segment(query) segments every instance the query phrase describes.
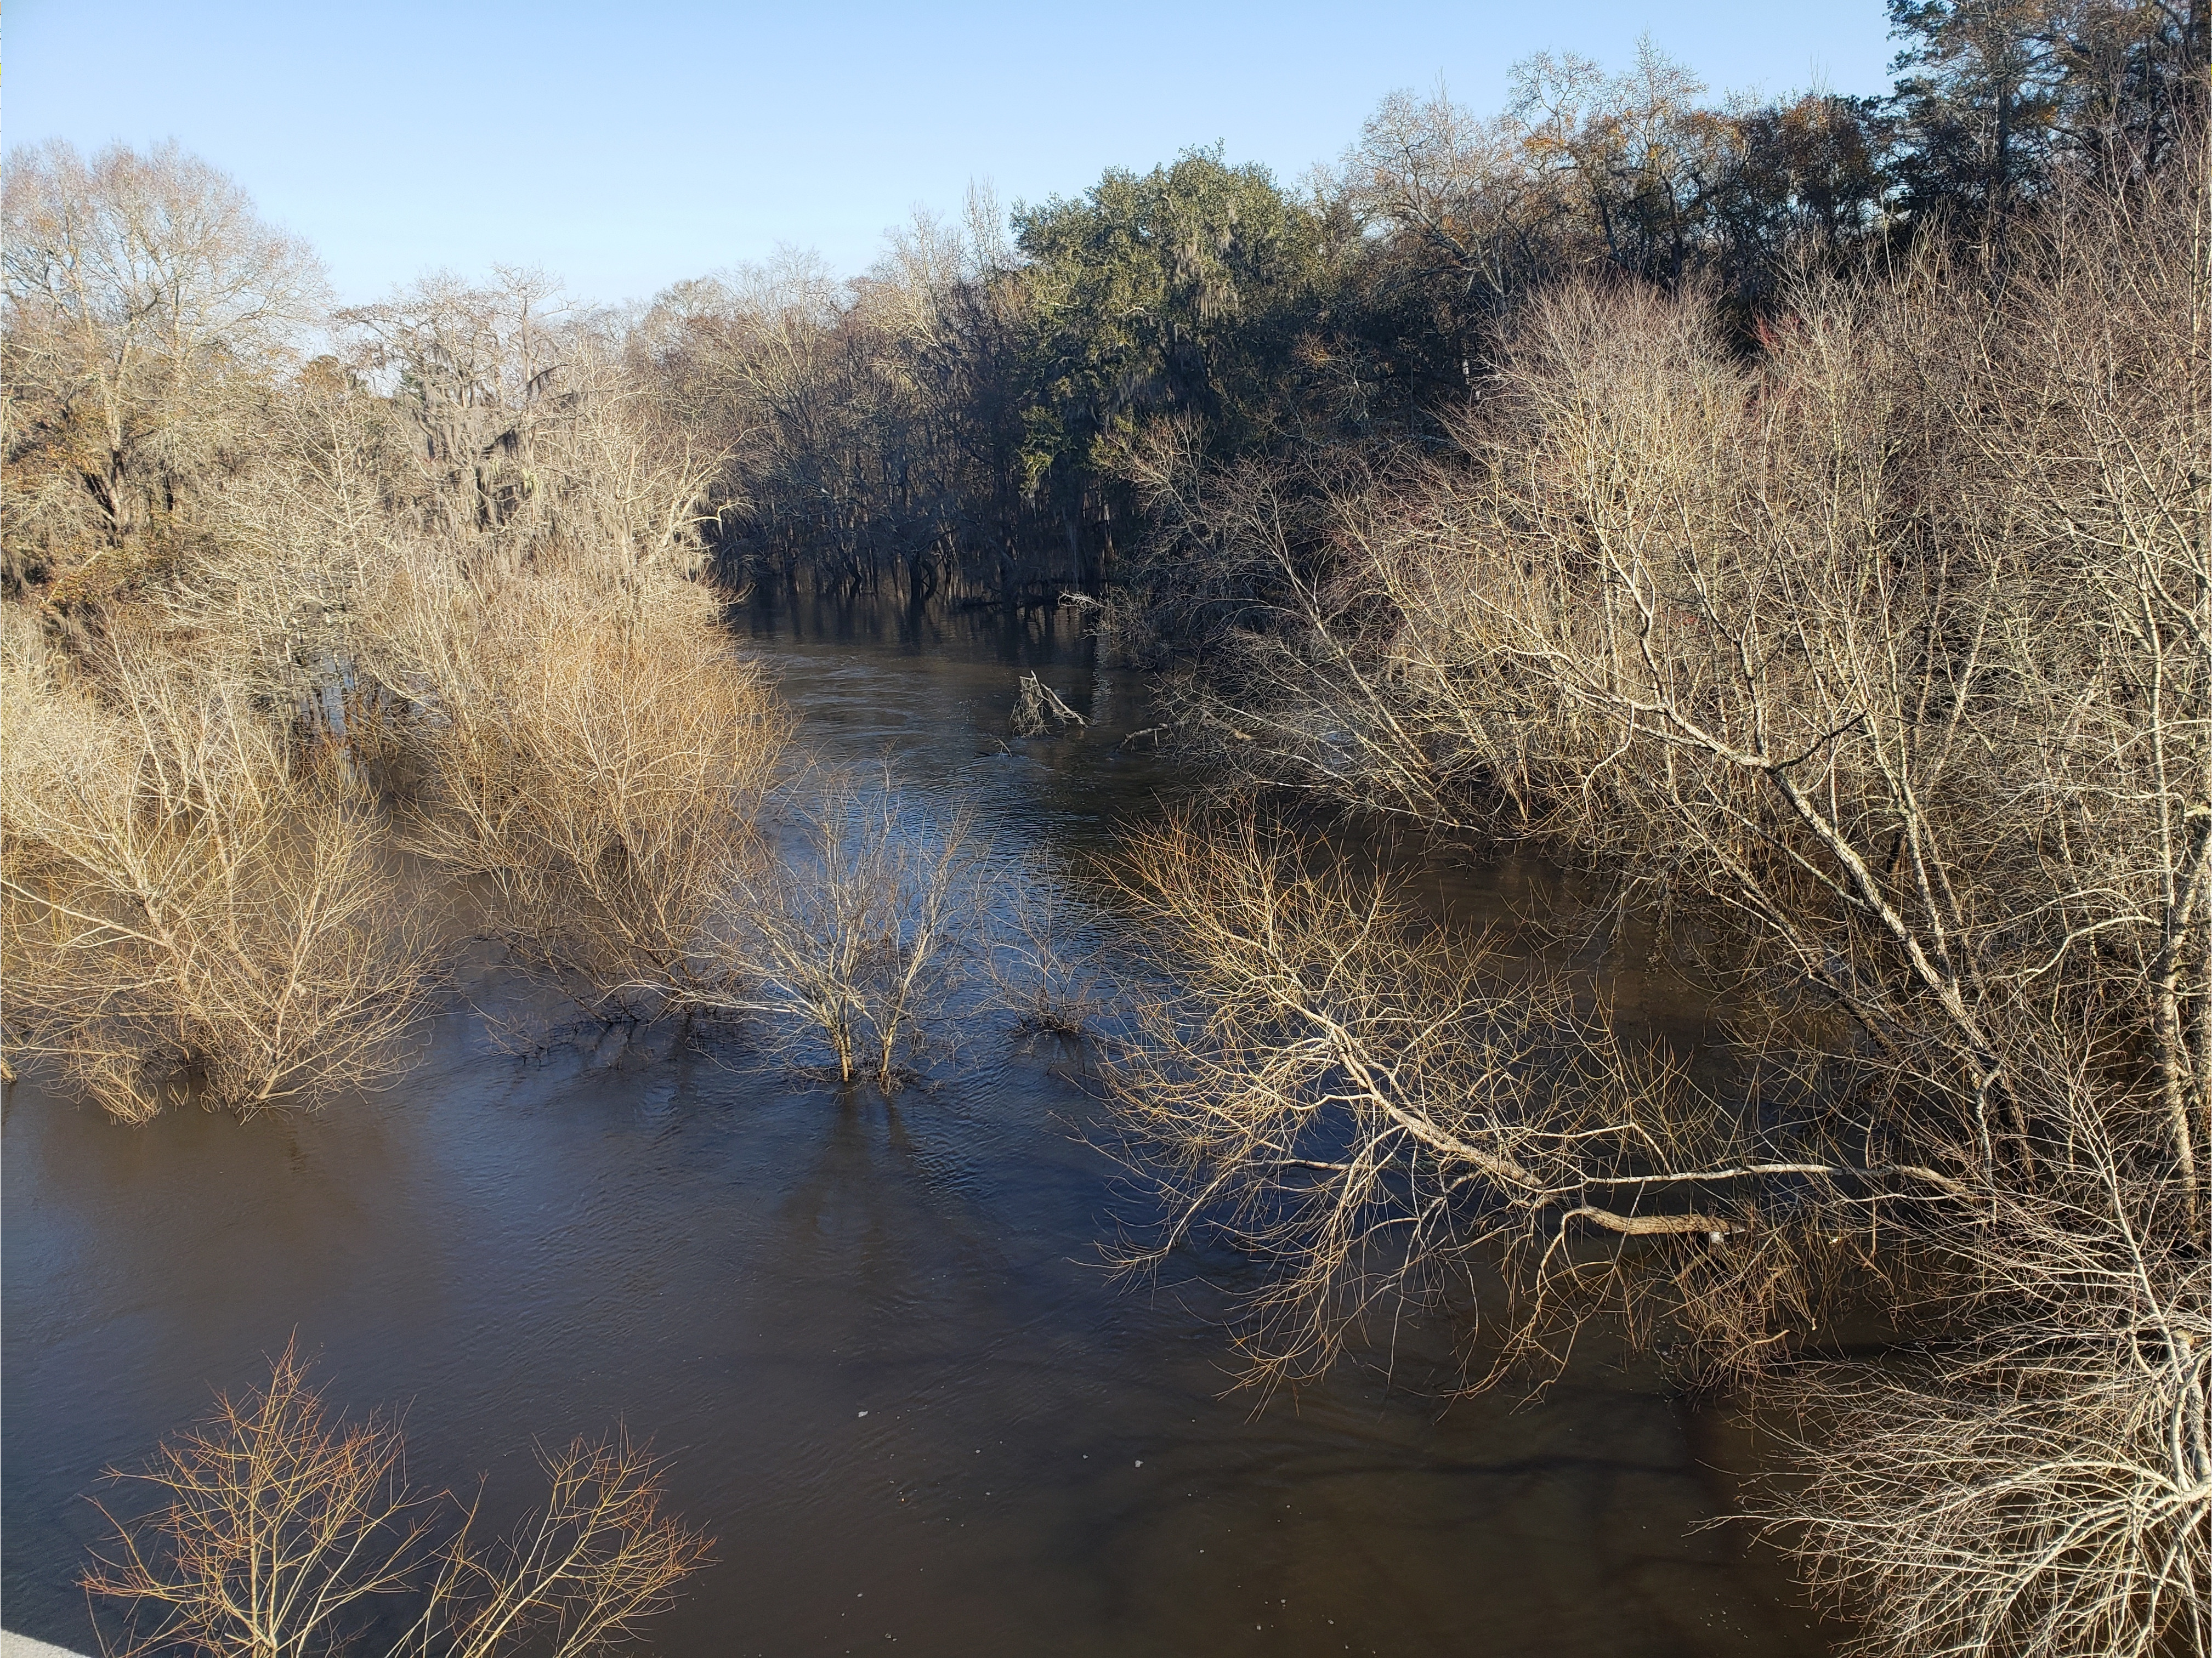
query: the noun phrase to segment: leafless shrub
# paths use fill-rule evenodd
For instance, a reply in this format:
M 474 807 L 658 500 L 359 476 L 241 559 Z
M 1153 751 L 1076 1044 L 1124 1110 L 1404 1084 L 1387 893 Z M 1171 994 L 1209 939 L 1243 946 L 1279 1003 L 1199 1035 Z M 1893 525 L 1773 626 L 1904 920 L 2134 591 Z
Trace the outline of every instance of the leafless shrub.
M 751 976 L 750 987 L 727 1002 L 730 1011 L 768 1016 L 791 1043 L 809 1037 L 826 1045 L 837 1080 L 848 1084 L 865 1077 L 889 1092 L 915 1074 L 908 1062 L 934 1033 L 935 1021 L 964 977 L 977 920 L 979 862 L 968 820 L 918 823 L 888 777 L 881 787 L 864 789 L 849 780 L 830 788 L 804 813 L 804 839 L 795 850 L 748 873 L 729 930 L 736 955 Z
M 343 778 L 299 757 L 236 684 L 197 676 L 122 633 L 111 641 L 97 689 L 68 679 L 18 617 L 0 677 L 9 739 L 0 770 L 0 836 L 10 1034 L 24 1052 L 57 1058 L 71 1082 L 129 1121 L 153 1115 L 173 1084 L 191 1082 L 209 1102 L 246 1110 L 305 1101 L 387 1077 L 404 1059 L 398 1040 L 423 1010 L 432 975 L 423 908 L 405 902 L 381 813 Z
M 1101 962 L 1098 950 L 1077 937 L 1085 922 L 1062 884 L 1048 876 L 1037 874 L 1006 884 L 1006 896 L 990 914 L 984 962 L 998 1004 L 1012 1013 L 1015 1035 L 1049 1036 L 1071 1044 L 1097 1038 L 1101 1023 L 1119 1000 L 1118 987 Z
M 1662 1050 L 1621 1041 L 1605 1016 L 1559 984 L 1512 971 L 1488 948 L 1422 924 L 1401 889 L 1320 865 L 1313 847 L 1244 820 L 1229 823 L 1182 818 L 1130 838 L 1116 870 L 1136 927 L 1180 993 L 1134 1001 L 1137 1038 L 1109 1073 L 1139 1157 L 1164 1185 L 1170 1217 L 1152 1249 L 1130 1264 L 1155 1266 L 1196 1228 L 1216 1228 L 1268 1265 L 1243 1335 L 1255 1376 L 1294 1378 L 1327 1365 L 1370 1318 L 1387 1328 L 1406 1304 L 1437 1296 L 1475 1308 L 1496 1288 L 1493 1357 L 1558 1358 L 1593 1312 L 1624 1313 L 1650 1338 L 1691 1342 L 1708 1371 L 1742 1369 L 1819 1322 L 1826 1280 L 1801 1259 L 1869 1214 L 1921 1204 L 1969 1202 L 1973 1169 L 1847 1158 L 1816 1127 L 1773 1127 L 1690 1086 L 1680 1064 Z
M 376 713 L 362 662 L 364 616 L 387 571 L 420 552 L 422 504 L 415 496 L 410 432 L 393 410 L 325 360 L 266 397 L 252 461 L 196 502 L 196 520 L 204 532 L 171 560 L 160 580 L 142 584 L 130 613 L 148 645 L 204 665 L 220 662 L 279 718 L 291 717 L 299 740 L 364 759 L 352 716 Z
M 707 1561 L 707 1539 L 662 1511 L 662 1464 L 621 1435 L 538 1453 L 550 1495 L 501 1544 L 485 1546 L 471 1537 L 477 1506 L 412 1489 L 405 1478 L 404 1436 L 395 1418 L 379 1413 L 352 1422 L 331 1412 L 293 1346 L 275 1359 L 268 1383 L 238 1400 L 219 1396 L 214 1415 L 169 1440 L 142 1471 L 111 1473 L 111 1482 L 150 1492 L 155 1506 L 119 1515 L 100 1503 L 115 1534 L 83 1578 L 98 1623 L 101 1601 L 122 1602 L 119 1625 L 100 1630 L 103 1651 L 125 1658 L 178 1650 L 249 1658 L 342 1650 L 369 1634 L 380 1611 L 404 1607 L 404 1625 L 385 1649 L 394 1658 L 487 1658 L 529 1653 L 575 1658 L 617 1648 L 672 1600 L 676 1584 Z
M 2208 1437 L 2208 1360 L 2212 1360 L 2212 1271 L 2171 1225 L 2172 1188 L 2142 1180 L 2139 1149 L 2115 1147 L 2100 1127 L 2106 1114 L 2079 1074 L 2071 1078 L 2078 1158 L 2048 1193 L 2006 1199 L 1958 1242 L 1972 1296 L 1947 1309 L 1931 1353 L 1872 1368 L 1820 1367 L 1793 1377 L 1784 1393 L 1811 1428 L 1799 1448 L 1805 1484 L 1768 1490 L 1763 1509 L 1814 1578 L 1864 1623 L 1853 1650 L 1868 1655 L 2149 1655 L 2212 1651 L 2212 1437 Z
M 578 995 L 593 1012 L 629 1018 L 682 1010 L 724 993 L 727 955 L 715 926 L 732 891 L 763 854 L 757 822 L 788 743 L 790 723 L 756 669 L 735 657 L 705 592 L 649 572 L 627 586 L 556 568 L 475 581 L 428 559 L 399 573 L 377 609 L 379 671 L 413 701 L 405 738 L 425 772 L 415 838 L 448 868 L 484 879 L 495 898 L 489 920 L 523 963 Z

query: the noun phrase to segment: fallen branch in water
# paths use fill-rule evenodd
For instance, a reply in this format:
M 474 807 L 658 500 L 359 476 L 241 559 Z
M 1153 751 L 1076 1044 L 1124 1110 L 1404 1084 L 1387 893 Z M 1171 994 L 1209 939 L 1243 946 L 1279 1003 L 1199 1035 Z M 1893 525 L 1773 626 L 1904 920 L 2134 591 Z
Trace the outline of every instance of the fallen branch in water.
M 1020 680 L 1012 724 L 1016 736 L 1034 737 L 1044 735 L 1054 729 L 1053 721 L 1061 730 L 1071 725 L 1086 728 L 1090 722 L 1044 683 L 1036 672 L 1025 673 Z
M 1759 1114 L 1706 1094 L 1663 1049 L 1626 1042 L 1576 988 L 1516 972 L 1492 947 L 1425 926 L 1401 887 L 1344 872 L 1313 844 L 1242 821 L 1181 818 L 1130 837 L 1112 875 L 1137 912 L 1137 937 L 1176 989 L 1133 998 L 1137 1040 L 1109 1069 L 1131 1157 L 1166 1199 L 1165 1224 L 1124 1265 L 1151 1271 L 1194 1236 L 1215 1230 L 1273 1269 L 1247 1304 L 1244 1347 L 1259 1379 L 1295 1379 L 1325 1368 L 1371 1312 L 1389 1324 L 1406 1301 L 1505 1292 L 1498 1329 L 1507 1357 L 1558 1357 L 1590 1315 L 1610 1309 L 1642 1331 L 1680 1330 L 1712 1371 L 1763 1366 L 1775 1349 L 1822 1322 L 1831 1264 L 1909 1212 L 1970 1220 L 1987 1197 L 1966 1157 L 1947 1167 L 1852 1155 L 1839 1137 L 1802 1127 L 1765 1128 Z

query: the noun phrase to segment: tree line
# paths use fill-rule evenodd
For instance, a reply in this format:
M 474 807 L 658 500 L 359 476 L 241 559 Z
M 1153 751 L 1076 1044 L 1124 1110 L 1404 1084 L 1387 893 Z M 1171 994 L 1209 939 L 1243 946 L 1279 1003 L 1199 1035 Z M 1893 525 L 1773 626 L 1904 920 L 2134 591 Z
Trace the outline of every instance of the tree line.
M 189 536 L 194 493 L 228 476 L 261 441 L 258 410 L 302 324 L 336 323 L 337 343 L 315 370 L 469 415 L 434 441 L 488 443 L 495 418 L 579 372 L 566 342 L 593 336 L 588 369 L 681 428 L 678 447 L 701 477 L 678 525 L 729 583 L 805 579 L 828 588 L 1037 600 L 1137 578 L 1160 541 L 1144 480 L 1170 442 L 1206 465 L 1304 448 L 1430 441 L 1487 375 L 1501 322 L 1529 295 L 1594 272 L 1713 297 L 1744 349 L 1807 272 L 1901 258 L 1933 234 L 2002 256 L 2009 226 L 2070 177 L 2155 168 L 2182 139 L 2207 56 L 2203 7 L 2098 0 L 1894 0 L 1899 79 L 1889 97 L 1721 98 L 1647 41 L 1617 75 L 1574 54 L 1542 53 L 1516 66 L 1506 109 L 1483 118 L 1437 91 L 1387 98 L 1344 154 L 1295 186 L 1206 149 L 1004 214 L 988 190 L 974 191 L 957 222 L 919 213 L 863 276 L 845 282 L 804 254 L 677 284 L 647 304 L 584 315 L 520 272 L 514 292 L 465 298 L 459 285 L 332 314 L 309 251 L 257 222 L 236 189 L 182 155 L 159 185 L 123 158 L 49 157 L 49 195 L 78 203 L 82 225 L 10 223 L 8 481 L 0 583 L 68 600 L 88 557 L 95 592 Z M 498 330 L 530 363 L 512 385 L 481 380 L 485 344 Z
M 1592 274 L 1713 295 L 1743 349 L 1804 275 L 1905 257 L 1931 234 L 2002 252 L 2009 224 L 2085 167 L 2109 176 L 2161 164 L 2189 118 L 2207 55 L 2203 7 L 1944 3 L 1891 6 L 1901 78 L 1887 99 L 1810 93 L 1771 101 L 1720 97 L 1647 41 L 1617 75 L 1571 54 L 1540 54 L 1515 67 L 1507 108 L 1485 118 L 1438 91 L 1388 98 L 1342 155 L 1295 185 L 1202 149 L 1145 172 L 1113 168 L 1084 192 L 1018 206 L 1004 226 L 988 192 L 973 194 L 958 223 L 923 215 L 890 235 L 884 258 L 841 290 L 821 270 L 795 259 L 672 290 L 649 324 L 670 361 L 730 398 L 732 428 L 746 433 L 711 539 L 728 580 L 813 578 L 826 586 L 1048 601 L 1059 589 L 1144 583 L 1164 549 L 1145 481 L 1167 445 L 1202 465 L 1310 449 L 1438 440 L 1447 414 L 1481 388 L 1503 321 L 1530 295 Z

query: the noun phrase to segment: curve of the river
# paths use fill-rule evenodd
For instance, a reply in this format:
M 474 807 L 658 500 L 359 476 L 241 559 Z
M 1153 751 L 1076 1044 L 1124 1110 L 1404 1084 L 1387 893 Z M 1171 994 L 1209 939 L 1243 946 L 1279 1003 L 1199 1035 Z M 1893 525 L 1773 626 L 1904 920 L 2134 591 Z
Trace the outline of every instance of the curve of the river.
M 204 1409 L 211 1387 L 244 1387 L 295 1330 L 343 1404 L 404 1403 L 416 1479 L 487 1490 L 493 1520 L 532 1497 L 532 1445 L 624 1421 L 672 1457 L 674 1505 L 714 1532 L 717 1558 L 649 1640 L 664 1653 L 1036 1655 L 1586 1654 L 1617 1658 L 1823 1653 L 1827 1644 L 1776 1564 L 1703 1522 L 1728 1505 L 1727 1446 L 1641 1370 L 1586 1364 L 1533 1405 L 1505 1393 L 1452 1402 L 1356 1371 L 1266 1404 L 1230 1390 L 1226 1341 L 1195 1294 L 1130 1292 L 1100 1270 L 1097 1245 L 1127 1201 L 1081 1133 L 1099 1108 L 1041 1054 L 984 1032 L 953 1083 L 896 1100 L 847 1100 L 732 1058 L 659 1048 L 515 1060 L 458 1013 L 441 1023 L 426 1062 L 392 1091 L 318 1114 L 247 1121 L 184 1110 L 134 1129 L 23 1084 L 9 1090 L 0 1157 L 4 1616 L 9 1628 L 83 1649 L 92 1643 L 76 1575 L 100 1525 L 82 1492 Z M 1098 841 L 1173 780 L 1167 762 L 1115 744 L 1142 716 L 1139 686 L 1047 626 L 759 606 L 749 627 L 815 744 L 850 759 L 891 752 L 908 787 L 972 803 L 999 843 L 1048 867 Z M 1085 738 L 1011 751 L 1000 743 L 1019 667 L 1030 665 L 1097 720 Z

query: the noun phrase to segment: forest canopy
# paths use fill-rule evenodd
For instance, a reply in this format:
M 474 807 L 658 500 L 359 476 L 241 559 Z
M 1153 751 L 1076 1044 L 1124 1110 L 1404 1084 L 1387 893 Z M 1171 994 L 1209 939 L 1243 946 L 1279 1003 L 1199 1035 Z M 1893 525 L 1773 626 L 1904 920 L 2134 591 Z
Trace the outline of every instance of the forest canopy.
M 1545 287 L 1597 274 L 1711 295 L 1747 349 L 1807 275 L 1906 258 L 1933 234 L 2001 261 L 2011 221 L 2076 177 L 2118 178 L 2162 165 L 2190 122 L 2204 54 L 2203 9 L 2156 3 L 1892 3 L 1899 80 L 1887 99 L 1811 92 L 1766 100 L 1720 95 L 1646 39 L 1617 74 L 1571 53 L 1541 53 L 1515 66 L 1507 106 L 1486 117 L 1437 92 L 1387 98 L 1342 155 L 1297 185 L 1196 149 L 1144 173 L 1114 168 L 1084 191 L 1001 212 L 986 192 L 955 223 L 921 214 L 863 276 L 842 282 L 802 256 L 678 285 L 641 309 L 580 316 L 538 277 L 471 299 L 454 285 L 333 314 L 311 253 L 255 218 L 240 191 L 178 151 L 18 154 L 9 167 L 6 228 L 7 477 L 0 581 L 67 604 L 83 583 L 104 592 L 191 539 L 198 501 L 247 471 L 273 387 L 398 374 L 460 376 L 435 396 L 505 405 L 576 370 L 565 340 L 591 335 L 597 367 L 687 424 L 700 483 L 691 535 L 730 582 L 806 573 L 827 584 L 933 593 L 953 584 L 1020 598 L 1120 578 L 1151 544 L 1148 483 L 1172 454 L 1209 464 L 1321 447 L 1431 441 L 1487 373 L 1503 318 Z M 477 384 L 492 326 L 511 327 L 520 380 Z M 315 367 L 289 357 L 316 325 L 335 325 Z

